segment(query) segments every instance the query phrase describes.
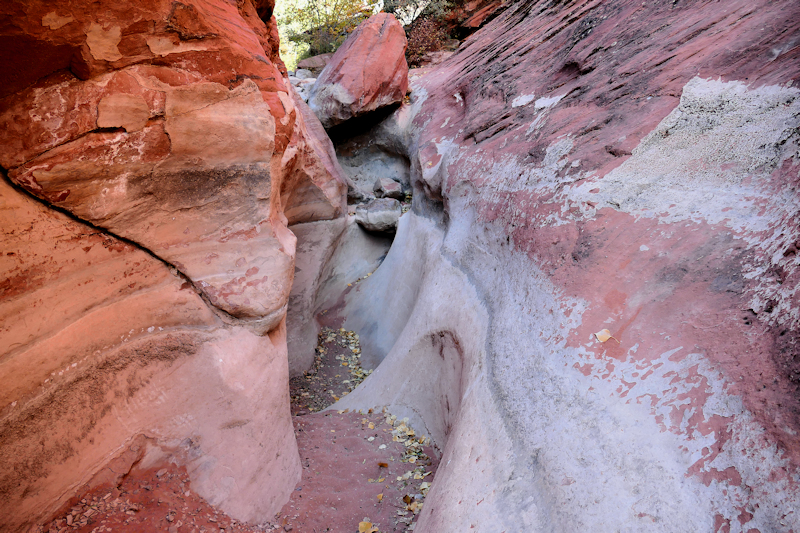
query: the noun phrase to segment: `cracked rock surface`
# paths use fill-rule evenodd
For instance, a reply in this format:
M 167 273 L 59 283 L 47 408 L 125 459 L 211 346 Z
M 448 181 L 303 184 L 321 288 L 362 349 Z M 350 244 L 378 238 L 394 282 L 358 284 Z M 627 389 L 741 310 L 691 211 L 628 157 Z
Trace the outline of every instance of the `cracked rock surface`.
M 330 143 L 312 114 L 298 110 L 280 58 L 272 1 L 212 2 L 146 0 L 129 6 L 107 1 L 27 2 L 12 0 L 0 6 L 2 28 L 1 64 L 11 66 L 0 97 L 0 344 L 0 530 L 16 531 L 51 515 L 73 494 L 116 481 L 135 464 L 158 464 L 171 459 L 184 467 L 196 493 L 238 520 L 263 521 L 281 508 L 301 472 L 289 413 L 285 317 L 295 268 L 296 238 L 287 225 L 344 217 L 346 187 L 328 151 Z

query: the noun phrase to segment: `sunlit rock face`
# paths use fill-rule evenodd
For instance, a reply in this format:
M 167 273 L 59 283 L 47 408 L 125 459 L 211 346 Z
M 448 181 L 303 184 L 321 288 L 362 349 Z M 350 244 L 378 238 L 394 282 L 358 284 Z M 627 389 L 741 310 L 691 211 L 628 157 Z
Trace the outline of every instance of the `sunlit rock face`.
M 325 128 L 331 128 L 348 120 L 402 101 L 406 93 L 408 85 L 408 67 L 405 56 L 407 42 L 404 29 L 392 14 L 378 13 L 357 27 L 344 43 L 333 55 L 310 90 L 309 105 Z
M 186 1 L 136 2 L 5 2 L 1 8 L 0 63 L 8 74 L 0 93 L 0 163 L 6 175 L 1 185 L 0 328 L 0 529 L 16 530 L 53 512 L 83 485 L 110 481 L 135 463 L 174 457 L 187 466 L 202 495 L 239 519 L 265 520 L 281 507 L 300 473 L 288 407 L 285 315 L 295 267 L 295 238 L 287 224 L 337 219 L 343 215 L 346 187 L 299 116 L 280 58 L 271 2 Z
M 60 15 L 56 6 L 42 3 L 41 14 L 28 4 L 18 40 L 34 39 L 38 47 L 73 47 L 73 53 L 59 71 L 38 80 L 4 99 L 1 163 L 13 181 L 42 199 L 112 233 L 142 245 L 185 274 L 213 305 L 230 316 L 250 322 L 260 334 L 275 327 L 284 314 L 293 268 L 294 241 L 283 218 L 283 211 L 299 207 L 281 204 L 282 187 L 318 159 L 297 127 L 297 113 L 275 58 L 269 31 L 248 2 L 239 9 L 224 2 L 219 5 L 158 2 L 129 10 L 99 9 L 92 5 L 64 7 L 66 15 Z M 301 176 L 317 194 L 302 198 L 309 219 L 330 219 L 341 215 L 341 192 L 329 174 L 317 171 Z
M 678 3 L 517 1 L 462 44 L 454 56 L 412 83 L 411 101 L 380 126 L 405 144 L 414 190 L 414 209 L 401 218 L 394 244 L 382 266 L 345 296 L 345 327 L 360 333 L 364 364 L 378 367 L 360 388 L 339 402 L 337 409 L 384 406 L 433 435 L 444 455 L 415 531 L 791 531 L 800 529 L 800 293 L 800 197 L 800 89 L 800 8 L 793 2 Z

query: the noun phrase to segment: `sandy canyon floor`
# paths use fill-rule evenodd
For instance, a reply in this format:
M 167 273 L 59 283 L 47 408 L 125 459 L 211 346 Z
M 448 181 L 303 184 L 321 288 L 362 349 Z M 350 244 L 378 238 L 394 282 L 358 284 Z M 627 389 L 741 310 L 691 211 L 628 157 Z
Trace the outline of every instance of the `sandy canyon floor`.
M 365 413 L 323 410 L 355 388 L 370 373 L 361 368 L 358 336 L 353 332 L 325 327 L 320 335 L 313 368 L 306 375 L 292 379 L 290 384 L 291 406 L 297 441 L 303 465 L 303 477 L 289 501 L 271 523 L 254 525 L 238 522 L 216 509 L 193 491 L 186 470 L 170 464 L 144 470 L 135 468 L 115 487 L 100 488 L 75 498 L 70 505 L 48 524 L 39 528 L 39 532 L 122 533 L 153 531 L 198 533 L 220 531 L 239 533 L 278 531 L 348 533 L 397 533 L 411 531 L 438 466 L 438 452 L 430 447 L 430 440 L 384 410 Z

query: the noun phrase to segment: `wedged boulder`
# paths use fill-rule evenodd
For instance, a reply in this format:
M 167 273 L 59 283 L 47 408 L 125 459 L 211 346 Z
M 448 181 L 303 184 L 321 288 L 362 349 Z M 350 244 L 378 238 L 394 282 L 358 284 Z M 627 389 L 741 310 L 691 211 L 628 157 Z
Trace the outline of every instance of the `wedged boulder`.
M 332 150 L 313 139 L 294 103 L 278 53 L 275 19 L 260 20 L 253 1 L 149 2 L 122 6 L 111 1 L 27 2 L 3 2 L 0 18 L 15 21 L 1 29 L 0 64 L 10 68 L 0 93 L 0 251 L 0 530 L 19 531 L 45 518 L 80 490 L 125 474 L 132 461 L 173 460 L 186 466 L 197 492 L 238 519 L 263 522 L 282 506 L 300 473 L 287 399 L 286 310 L 295 267 L 295 237 L 288 228 L 289 223 L 344 219 L 346 183 L 330 164 Z M 257 7 L 268 17 L 275 2 L 262 0 Z
M 388 198 L 379 198 L 357 206 L 355 216 L 357 223 L 365 229 L 369 231 L 382 232 L 395 232 L 402 213 L 400 203 L 396 199 Z
M 303 101 L 307 103 L 309 98 L 311 88 L 316 80 L 315 78 L 298 78 L 293 76 L 289 76 L 289 82 L 294 88 L 297 93 Z
M 371 17 L 352 32 L 345 42 L 335 53 L 316 81 L 310 92 L 309 105 L 326 129 L 353 118 L 402 101 L 408 88 L 408 67 L 405 57 L 407 43 L 404 29 L 392 14 L 380 13 Z
M 310 71 L 316 75 L 322 71 L 330 61 L 334 54 L 332 53 L 324 53 L 301 60 L 297 64 L 298 69 L 305 69 Z
M 373 190 L 377 198 L 393 198 L 400 201 L 404 196 L 402 186 L 397 182 L 388 178 L 377 178 L 373 187 Z

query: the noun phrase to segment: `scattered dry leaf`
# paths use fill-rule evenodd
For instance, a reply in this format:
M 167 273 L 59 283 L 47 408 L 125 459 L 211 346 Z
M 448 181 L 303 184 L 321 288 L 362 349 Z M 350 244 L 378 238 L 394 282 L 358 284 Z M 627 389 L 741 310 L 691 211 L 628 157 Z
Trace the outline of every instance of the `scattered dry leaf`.
M 379 503 L 382 502 L 383 496 L 383 494 L 381 493 L 377 495 L 377 500 Z
M 378 528 L 373 526 L 372 522 L 367 521 L 363 521 L 359 523 L 359 530 L 358 528 L 359 533 L 374 533 L 378 532 Z
M 601 342 L 604 343 L 610 339 L 614 339 L 619 345 L 620 341 L 611 335 L 611 333 L 608 329 L 604 329 L 594 334 L 597 339 Z
M 381 468 L 388 468 L 388 463 L 383 462 L 379 462 L 378 465 Z

